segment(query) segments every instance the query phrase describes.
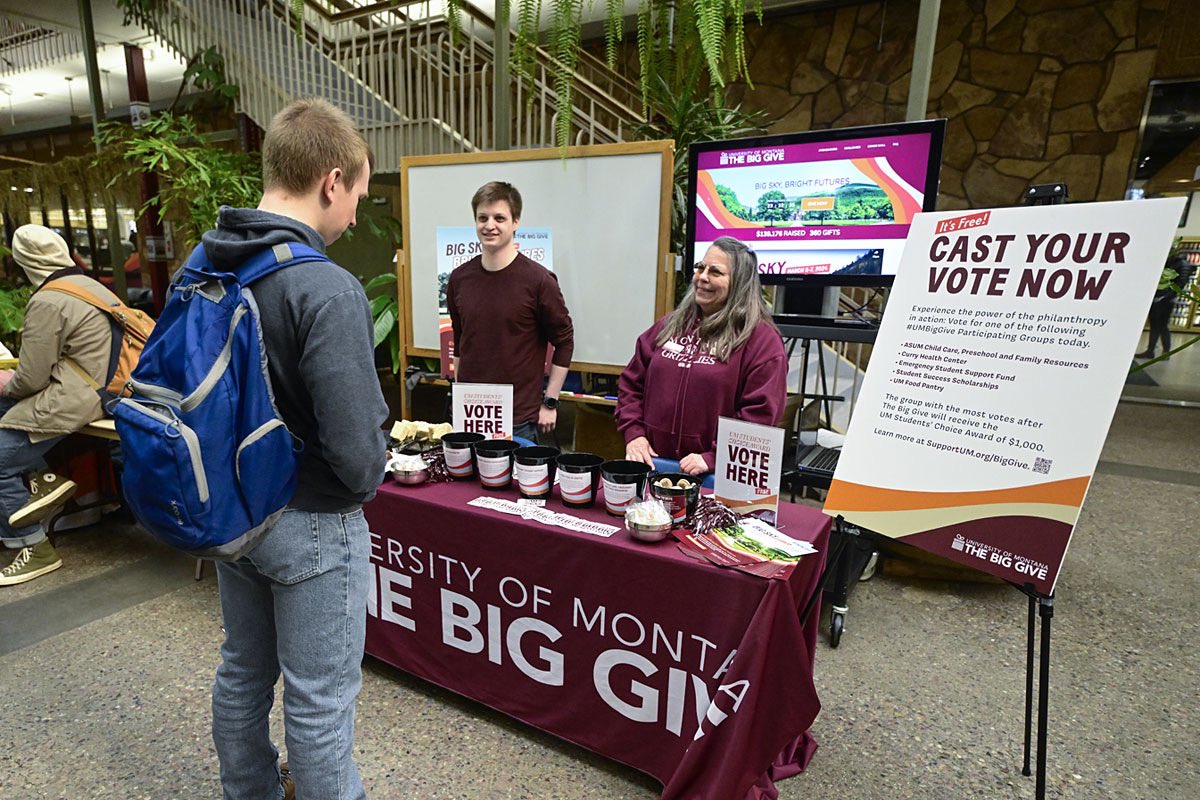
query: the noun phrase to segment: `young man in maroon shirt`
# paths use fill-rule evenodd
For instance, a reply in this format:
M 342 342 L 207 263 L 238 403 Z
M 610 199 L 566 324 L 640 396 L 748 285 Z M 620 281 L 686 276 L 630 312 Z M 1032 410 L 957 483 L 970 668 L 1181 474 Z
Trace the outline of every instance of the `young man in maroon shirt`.
M 447 292 L 447 304 L 454 332 L 456 378 L 462 382 L 513 384 L 514 435 L 537 442 L 539 433 L 550 434 L 556 428 L 558 397 L 570 365 L 573 349 L 573 325 L 555 274 L 519 253 L 513 237 L 519 225 L 522 203 L 518 189 L 505 182 L 491 182 L 478 189 L 471 202 L 482 253 L 451 272 Z M 546 344 L 554 345 L 551 369 L 543 391 Z

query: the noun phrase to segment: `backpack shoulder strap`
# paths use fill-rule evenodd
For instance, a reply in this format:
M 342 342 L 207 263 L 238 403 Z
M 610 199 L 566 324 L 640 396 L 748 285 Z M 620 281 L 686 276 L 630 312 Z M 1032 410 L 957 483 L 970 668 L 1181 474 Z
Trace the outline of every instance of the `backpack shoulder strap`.
M 122 308 L 121 303 L 110 304 L 89 290 L 66 280 L 55 280 L 46 283 L 40 288 L 43 290 L 54 291 L 75 297 L 110 315 Z
M 106 314 L 115 324 L 138 340 L 144 342 L 148 336 L 153 324 L 142 312 L 131 309 L 118 300 L 113 303 L 109 303 L 86 288 L 66 280 L 55 280 L 44 284 L 42 289 L 67 294 L 85 302 Z
M 329 261 L 328 257 L 311 247 L 297 242 L 280 243 L 263 251 L 245 262 L 235 270 L 240 283 L 244 286 L 248 285 L 282 268 L 304 263 Z

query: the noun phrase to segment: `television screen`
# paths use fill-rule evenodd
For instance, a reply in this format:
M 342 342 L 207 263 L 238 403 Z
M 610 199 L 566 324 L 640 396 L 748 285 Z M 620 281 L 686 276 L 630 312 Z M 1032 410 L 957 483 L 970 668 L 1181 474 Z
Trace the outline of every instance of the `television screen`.
M 819 131 L 694 144 L 689 149 L 689 182 L 687 220 L 687 265 L 699 262 L 715 238 L 728 235 L 742 240 L 757 252 L 760 277 L 765 284 L 840 285 L 891 285 L 912 219 L 917 212 L 935 210 L 945 119 L 909 123 Z

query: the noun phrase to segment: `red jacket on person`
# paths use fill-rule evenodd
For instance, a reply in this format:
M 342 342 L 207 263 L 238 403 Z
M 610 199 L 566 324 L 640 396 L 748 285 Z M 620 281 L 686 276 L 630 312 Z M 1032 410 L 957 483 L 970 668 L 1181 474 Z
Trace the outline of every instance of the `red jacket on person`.
M 693 452 L 702 455 L 710 472 L 716 468 L 715 452 L 718 417 L 723 416 L 765 425 L 776 424 L 786 402 L 787 359 L 780 334 L 770 322 L 760 322 L 747 341 L 722 363 L 702 348 L 694 332 L 656 346 L 656 340 L 667 317 L 662 318 L 638 338 L 634 355 L 619 378 L 617 425 L 626 443 L 642 435 L 662 458 L 680 459 Z

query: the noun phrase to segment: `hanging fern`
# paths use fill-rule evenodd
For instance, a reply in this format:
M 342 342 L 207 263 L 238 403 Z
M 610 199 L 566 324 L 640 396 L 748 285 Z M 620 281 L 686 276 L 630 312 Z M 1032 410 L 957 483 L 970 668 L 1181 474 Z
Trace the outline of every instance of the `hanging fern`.
M 651 88 L 651 71 L 649 67 L 652 60 L 653 36 L 653 9 L 650 0 L 642 0 L 637 16 L 637 48 L 639 64 L 639 78 L 644 116 L 649 114 L 649 99 Z
M 298 39 L 303 36 L 304 26 L 303 12 L 305 0 L 290 0 L 290 11 L 294 21 L 296 35 Z
M 561 148 L 569 145 L 572 119 L 572 93 L 580 44 L 583 0 L 553 0 L 552 53 L 557 62 L 554 72 L 554 87 L 556 98 L 556 140 Z
M 744 24 L 738 24 L 736 22 L 732 25 L 733 47 L 730 54 L 733 61 L 733 76 L 737 78 L 747 74 L 748 68 L 745 53 L 745 29 Z M 731 12 L 731 19 L 743 22 L 746 12 L 746 0 L 729 0 Z
M 462 5 L 464 0 L 445 0 L 445 15 L 450 33 L 450 39 L 452 43 L 456 43 L 461 39 L 462 13 Z
M 527 103 L 532 104 L 535 94 L 534 90 L 536 54 L 538 43 L 542 0 L 522 0 L 518 7 L 518 23 L 516 40 L 512 54 L 513 70 L 519 76 L 526 90 Z
M 607 11 L 605 23 L 605 49 L 607 66 L 611 69 L 616 68 L 617 56 L 617 46 L 623 40 L 624 26 L 624 0 L 607 0 Z
M 699 35 L 700 44 L 708 65 L 710 77 L 716 86 L 725 86 L 725 81 L 721 64 L 724 48 L 726 28 L 726 0 L 694 0 L 697 31 Z M 741 28 L 741 17 L 735 21 L 735 27 Z

